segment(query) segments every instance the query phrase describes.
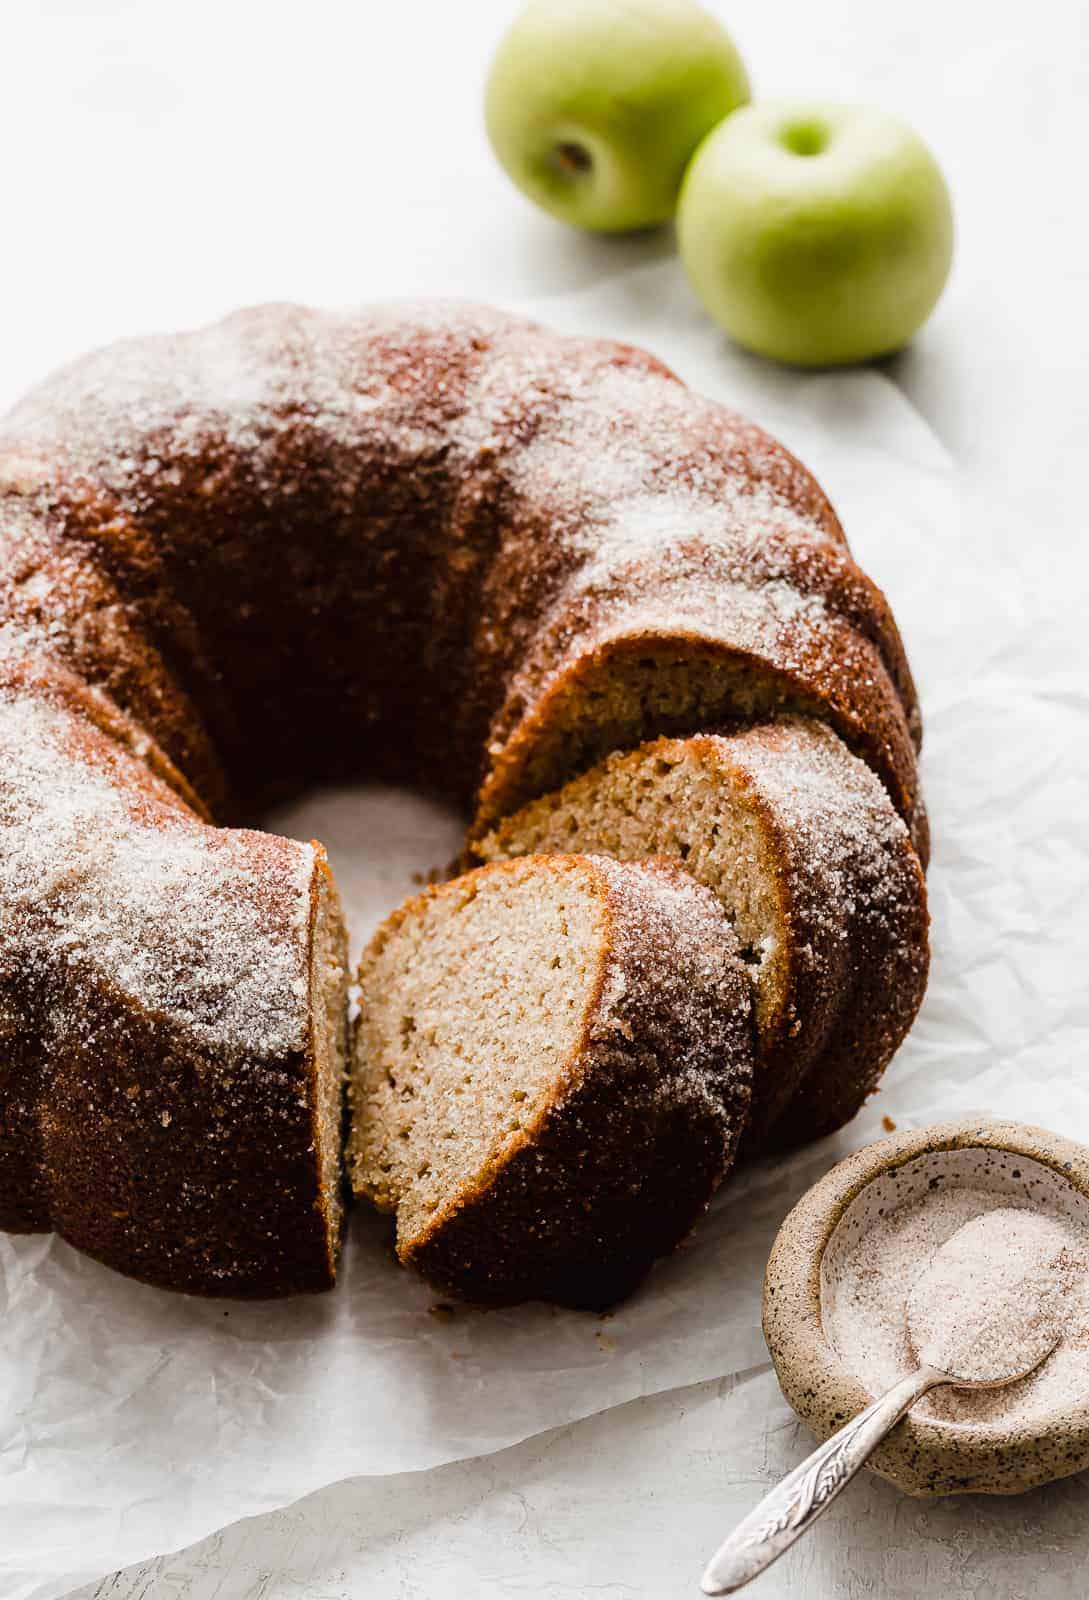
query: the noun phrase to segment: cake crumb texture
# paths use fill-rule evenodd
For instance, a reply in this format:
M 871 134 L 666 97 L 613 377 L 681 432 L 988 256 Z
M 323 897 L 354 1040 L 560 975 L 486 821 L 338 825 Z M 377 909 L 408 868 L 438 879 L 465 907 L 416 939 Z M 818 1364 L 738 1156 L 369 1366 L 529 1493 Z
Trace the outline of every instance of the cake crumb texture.
M 748 987 L 730 928 L 710 893 L 667 864 L 625 865 L 601 858 L 552 856 L 486 866 L 407 903 L 377 933 L 360 966 L 362 1009 L 356 1032 L 349 1162 L 354 1190 L 396 1216 L 397 1253 L 445 1289 L 485 1303 L 537 1297 L 586 1306 L 606 1306 L 636 1285 L 655 1257 L 673 1248 L 702 1210 L 732 1161 L 748 1105 L 752 1059 Z

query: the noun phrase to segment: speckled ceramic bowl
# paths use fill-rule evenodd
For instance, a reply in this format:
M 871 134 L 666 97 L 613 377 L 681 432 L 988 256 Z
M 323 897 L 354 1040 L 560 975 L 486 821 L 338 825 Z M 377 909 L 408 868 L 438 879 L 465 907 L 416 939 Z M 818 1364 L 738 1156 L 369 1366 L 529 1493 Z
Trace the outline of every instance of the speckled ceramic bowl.
M 871 1144 L 839 1164 L 804 1196 L 782 1225 L 767 1267 L 764 1295 L 764 1331 L 783 1392 L 797 1413 L 822 1441 L 874 1398 L 844 1364 L 827 1337 L 822 1319 L 822 1297 L 835 1293 L 839 1263 L 880 1212 L 908 1203 L 937 1183 L 985 1188 L 1016 1202 L 1035 1197 L 1089 1225 L 1089 1148 L 1043 1130 L 1017 1123 L 971 1119 L 914 1130 Z M 923 1497 L 956 1493 L 1015 1494 L 1089 1467 L 1089 1358 L 1085 1399 L 1033 1418 L 1032 1423 L 953 1423 L 909 1414 L 871 1459 L 871 1467 L 907 1493 Z

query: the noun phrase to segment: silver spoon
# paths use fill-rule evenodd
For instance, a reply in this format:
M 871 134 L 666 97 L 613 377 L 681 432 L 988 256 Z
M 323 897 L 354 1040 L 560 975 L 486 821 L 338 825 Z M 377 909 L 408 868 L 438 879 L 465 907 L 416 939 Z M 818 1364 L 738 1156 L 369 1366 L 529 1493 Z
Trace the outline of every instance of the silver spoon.
M 1007 1369 L 1010 1357 L 999 1340 L 977 1339 L 979 1327 L 959 1330 L 941 1326 L 943 1306 L 955 1315 L 966 1275 L 981 1277 L 986 1268 L 987 1246 L 998 1253 L 1008 1238 L 1002 1222 L 1018 1213 L 1002 1209 L 972 1219 L 938 1250 L 910 1293 L 906 1307 L 907 1328 L 920 1367 L 847 1423 L 775 1487 L 720 1546 L 707 1567 L 700 1584 L 704 1595 L 731 1595 L 750 1583 L 810 1529 L 908 1410 L 923 1395 L 942 1384 L 973 1389 L 1000 1389 L 1029 1375 L 1053 1352 L 1061 1337 L 1061 1309 L 1057 1297 L 1042 1296 L 1039 1326 L 1024 1334 L 1015 1371 Z M 1002 1288 L 986 1306 L 987 1331 L 1002 1327 L 1003 1317 L 1012 1319 L 1016 1303 L 1039 1287 L 1040 1274 L 1054 1269 L 1069 1239 L 1055 1226 L 1054 1251 L 1032 1263 L 1019 1281 L 1011 1281 L 1008 1259 L 995 1263 Z M 951 1342 L 960 1345 L 955 1363 L 948 1358 Z M 979 1252 L 980 1225 L 991 1228 Z

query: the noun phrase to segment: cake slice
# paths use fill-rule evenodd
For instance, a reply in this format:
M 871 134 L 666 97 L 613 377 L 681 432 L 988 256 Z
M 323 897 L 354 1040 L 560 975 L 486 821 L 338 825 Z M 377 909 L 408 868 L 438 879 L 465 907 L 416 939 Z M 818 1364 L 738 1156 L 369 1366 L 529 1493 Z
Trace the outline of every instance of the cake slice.
M 348 1164 L 354 1191 L 396 1217 L 396 1253 L 444 1290 L 483 1304 L 539 1298 L 582 1307 L 604 1308 L 635 1288 L 655 1258 L 673 1249 L 689 1230 L 731 1164 L 748 1109 L 753 1052 L 748 984 L 729 925 L 714 897 L 673 865 L 554 855 L 487 866 L 414 897 L 381 927 L 364 956 L 359 975 L 362 997 L 354 1048 Z
M 348 951 L 339 899 L 324 847 L 246 830 L 214 829 L 170 759 L 105 699 L 56 668 L 0 665 L 0 899 L 11 914 L 0 913 L 0 1228 L 22 1233 L 53 1229 L 73 1246 L 122 1273 L 161 1287 L 200 1295 L 259 1298 L 331 1289 L 335 1282 L 343 1222 L 342 1111 L 348 1037 Z
M 587 850 L 631 861 L 650 856 L 673 859 L 717 895 L 734 927 L 754 984 L 758 1055 L 747 1148 L 780 1147 L 828 1134 L 855 1115 L 909 1028 L 924 994 L 928 965 L 928 920 L 924 877 L 907 831 L 878 779 L 828 728 L 807 718 L 783 717 L 728 734 L 653 741 L 630 753 L 617 755 L 511 816 L 473 848 L 481 859 L 497 861 L 533 852 Z

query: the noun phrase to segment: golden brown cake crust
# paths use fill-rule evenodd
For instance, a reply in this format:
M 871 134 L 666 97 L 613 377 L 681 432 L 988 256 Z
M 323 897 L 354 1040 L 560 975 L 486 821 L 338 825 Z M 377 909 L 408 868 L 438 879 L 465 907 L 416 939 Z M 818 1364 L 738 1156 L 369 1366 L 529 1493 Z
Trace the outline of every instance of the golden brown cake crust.
M 185 1228 L 180 1212 L 163 1210 L 161 1227 L 136 1203 L 137 1171 L 115 1205 L 83 1183 L 70 1109 L 111 1059 L 171 1063 L 180 1093 L 186 1053 L 145 967 L 117 949 L 107 913 L 125 873 L 131 830 L 200 840 L 204 868 L 245 860 L 268 917 L 238 948 L 299 1029 L 307 1023 L 305 911 L 318 865 L 306 846 L 199 828 L 197 812 L 226 823 L 305 783 L 361 774 L 436 786 L 494 818 L 618 744 L 785 705 L 826 718 L 877 772 L 925 849 L 914 757 L 919 713 L 899 637 L 882 595 L 856 569 L 826 496 L 791 454 L 742 418 L 693 394 L 651 355 L 603 340 L 567 339 L 489 308 L 435 303 L 336 315 L 289 306 L 255 307 L 195 333 L 130 340 L 78 360 L 34 390 L 0 423 L 0 657 L 11 736 L 1 777 L 0 1034 L 8 1051 L 0 1094 L 0 1183 L 12 1225 L 42 1227 L 50 1221 L 120 1268 L 205 1292 L 276 1292 L 328 1280 L 329 1236 L 312 1239 L 313 1184 L 260 1235 L 249 1267 Z M 66 852 L 75 840 L 57 806 L 86 791 L 89 772 L 115 796 L 102 858 L 114 873 L 64 935 L 78 948 L 97 936 L 99 967 L 85 999 L 96 1025 L 78 1044 L 82 1090 L 66 1079 L 68 1043 L 43 1036 L 39 1018 L 48 992 L 67 1038 L 76 1025 L 73 1004 L 58 999 L 41 918 L 56 883 L 37 900 L 15 879 L 21 862 L 39 866 L 58 829 Z M 305 1047 L 295 1036 L 264 1040 L 253 1056 L 276 1094 L 298 1081 Z M 197 1209 L 210 1237 L 237 1240 L 246 1212 L 240 1190 L 229 1203 Z M 170 1143 L 132 1129 L 131 1152 L 182 1182 L 188 1161 L 165 1159 Z M 200 1045 L 212 1082 L 231 1053 L 231 1004 Z M 104 711 L 97 721 L 27 685 L 71 679 Z M 129 1120 L 120 1101 L 87 1106 L 102 1154 Z M 165 937 L 158 948 L 176 959 L 181 988 L 201 969 L 186 929 Z M 290 1137 L 301 1152 L 317 1116 L 309 1077 Z M 27 738 L 64 752 L 44 781 Z M 669 690 L 660 703 L 640 702 L 647 670 Z M 64 1163 L 72 1166 L 78 1217 L 62 1194 Z M 170 796 L 142 798 L 152 767 Z M 156 1005 L 125 987 L 135 970 Z

